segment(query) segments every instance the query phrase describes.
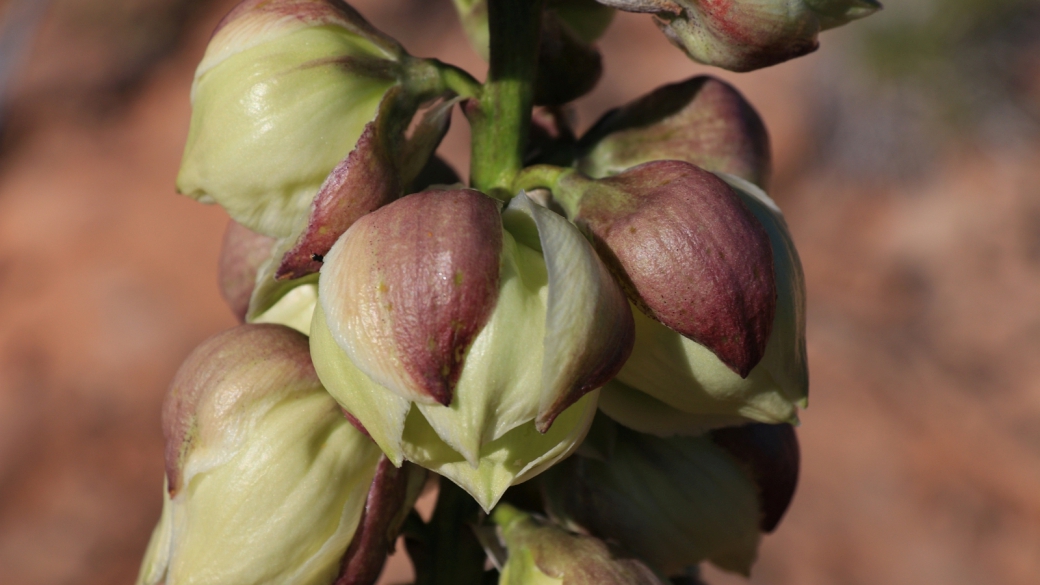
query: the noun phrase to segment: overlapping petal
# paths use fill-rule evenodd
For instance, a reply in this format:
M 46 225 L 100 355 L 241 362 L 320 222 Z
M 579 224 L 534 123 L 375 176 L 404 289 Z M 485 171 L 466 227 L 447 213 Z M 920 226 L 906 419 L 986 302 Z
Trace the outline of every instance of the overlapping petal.
M 595 397 L 589 394 L 616 374 L 632 344 L 632 318 L 620 289 L 586 240 L 565 219 L 519 195 L 501 217 L 492 199 L 473 190 L 430 190 L 404 198 L 356 222 L 326 256 L 319 287 L 320 304 L 312 328 L 312 350 L 319 375 L 334 396 L 361 423 L 395 464 L 407 458 L 455 480 L 489 508 L 506 488 L 565 456 L 582 438 L 595 409 Z

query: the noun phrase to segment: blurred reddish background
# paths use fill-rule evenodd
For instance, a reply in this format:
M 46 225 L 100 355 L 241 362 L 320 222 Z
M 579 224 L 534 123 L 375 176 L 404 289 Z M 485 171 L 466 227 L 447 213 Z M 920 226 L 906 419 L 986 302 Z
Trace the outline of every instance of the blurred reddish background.
M 772 193 L 788 216 L 808 277 L 812 398 L 800 431 L 804 472 L 792 508 L 776 534 L 765 537 L 752 584 L 1034 584 L 1040 569 L 1040 8 L 1034 0 L 906 0 L 863 22 L 824 35 L 820 53 L 763 71 L 739 75 L 710 71 L 731 81 L 758 107 L 771 131 L 776 165 Z M 216 291 L 216 258 L 227 215 L 174 194 L 173 183 L 188 125 L 190 81 L 211 29 L 234 2 L 221 0 L 10 0 L 0 4 L 0 461 L 0 584 L 130 584 L 159 511 L 162 467 L 159 409 L 166 386 L 183 357 L 201 340 L 235 323 Z M 607 73 L 598 88 L 576 106 L 580 127 L 587 127 L 604 111 L 662 84 L 707 71 L 671 48 L 645 15 L 620 15 L 601 43 Z M 357 0 L 359 10 L 419 56 L 435 56 L 483 75 L 484 66 L 464 41 L 448 0 Z M 465 121 L 457 118 L 441 152 L 464 173 L 468 136 Z M 407 580 L 408 562 L 397 557 L 388 569 L 387 582 Z M 744 581 L 709 569 L 705 579 L 715 585 Z

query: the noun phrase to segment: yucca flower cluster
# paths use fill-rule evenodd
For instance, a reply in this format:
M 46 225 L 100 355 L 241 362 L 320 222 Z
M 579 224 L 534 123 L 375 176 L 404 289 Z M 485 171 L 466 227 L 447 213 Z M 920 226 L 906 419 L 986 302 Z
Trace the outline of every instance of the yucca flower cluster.
M 139 584 L 373 584 L 398 536 L 405 536 L 419 583 L 664 583 L 691 575 L 702 560 L 747 575 L 762 532 L 774 530 L 795 491 L 799 454 L 793 426 L 807 399 L 804 281 L 798 256 L 780 209 L 766 194 L 771 152 L 762 119 L 733 87 L 713 77 L 698 77 L 662 87 L 610 112 L 579 138 L 567 123 L 566 104 L 594 88 L 603 66 L 594 45 L 616 10 L 651 13 L 671 41 L 702 63 L 745 72 L 814 51 L 818 32 L 879 9 L 872 0 L 455 0 L 464 28 L 491 68 L 484 84 L 448 63 L 414 57 L 342 0 L 245 0 L 221 21 L 195 74 L 191 128 L 177 185 L 182 194 L 224 207 L 231 217 L 220 264 L 221 291 L 243 325 L 212 338 L 192 353 L 172 383 L 162 414 L 167 456 L 164 508 L 140 573 Z M 472 127 L 471 177 L 465 182 L 435 153 L 457 106 Z M 442 478 L 437 508 L 426 522 L 412 510 L 418 495 L 435 478 Z

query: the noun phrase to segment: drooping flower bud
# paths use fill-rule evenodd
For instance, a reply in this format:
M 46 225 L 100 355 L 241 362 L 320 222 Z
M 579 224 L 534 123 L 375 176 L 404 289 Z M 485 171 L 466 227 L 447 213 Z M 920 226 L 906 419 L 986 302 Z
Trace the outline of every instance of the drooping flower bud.
M 800 260 L 782 214 L 774 202 L 756 186 L 736 177 L 722 175 L 768 233 L 772 251 L 777 294 L 776 310 L 771 334 L 762 359 L 746 378 L 741 378 L 706 348 L 659 323 L 636 312 L 636 343 L 631 356 L 616 379 L 603 388 L 599 407 L 611 417 L 632 429 L 661 436 L 696 434 L 715 427 L 739 424 L 749 419 L 768 423 L 797 422 L 796 406 L 807 406 L 808 374 L 805 340 L 805 283 Z
M 244 325 L 211 338 L 191 354 L 174 379 L 163 407 L 167 484 L 163 517 L 152 539 L 138 583 L 146 584 L 213 583 L 330 583 L 338 573 L 345 552 L 358 525 L 379 458 L 379 449 L 343 417 L 337 404 L 323 389 L 310 361 L 306 337 L 285 327 L 273 325 Z
M 735 71 L 748 71 L 765 67 L 807 54 L 818 49 L 818 33 L 867 16 L 882 8 L 878 0 L 598 0 L 603 4 L 627 11 L 654 13 L 657 24 L 673 44 L 683 50 L 695 61 Z
M 717 176 L 682 161 L 651 161 L 609 178 L 592 180 L 576 172 L 565 172 L 552 189 L 574 222 L 592 232 L 597 250 L 622 282 L 631 300 L 647 315 L 689 339 L 703 345 L 741 377 L 746 377 L 760 360 L 770 336 L 775 311 L 776 293 L 769 237 L 735 192 Z
M 637 165 L 656 160 L 679 160 L 688 162 L 709 171 L 734 175 L 764 187 L 770 173 L 770 154 L 768 134 L 759 115 L 737 90 L 723 81 L 707 76 L 698 76 L 679 83 L 663 86 L 636 100 L 604 115 L 582 138 L 578 145 L 579 155 L 576 167 L 583 173 L 596 179 L 620 173 Z
M 508 553 L 508 559 L 501 569 L 499 585 L 665 585 L 667 581 L 637 559 L 620 557 L 611 551 L 605 543 L 593 537 L 571 533 L 549 522 L 516 509 L 505 503 L 496 508 L 492 515 Z
M 681 573 L 683 568 L 707 560 L 727 570 L 747 574 L 756 556 L 760 530 L 772 530 L 788 505 L 797 479 L 797 445 L 790 427 L 778 432 L 766 424 L 724 430 L 729 447 L 719 447 L 711 436 L 661 438 L 629 431 L 600 416 L 589 438 L 611 435 L 609 443 L 582 450 L 541 477 L 549 513 L 567 526 L 617 543 L 656 569 L 668 575 Z M 794 446 L 795 464 L 776 453 L 787 452 Z
M 540 105 L 562 105 L 590 92 L 602 75 L 602 61 L 599 52 L 591 45 L 605 31 L 613 17 L 613 10 L 592 0 L 551 0 L 546 2 L 542 17 L 537 76 L 535 80 L 534 103 Z M 465 30 L 474 48 L 486 61 L 489 57 L 488 9 L 486 0 L 455 0 L 455 5 Z
M 392 461 L 411 460 L 457 482 L 486 509 L 490 509 L 509 485 L 532 477 L 570 452 L 583 437 L 595 408 L 595 391 L 618 371 L 632 347 L 632 320 L 624 295 L 583 236 L 567 220 L 519 195 L 501 215 L 494 199 L 468 189 L 430 190 L 407 196 L 362 218 L 343 235 L 325 258 L 319 285 L 319 303 L 311 330 L 312 352 L 319 375 L 331 393 L 363 425 Z
M 337 163 L 346 158 L 383 101 L 395 106 L 395 116 L 408 123 L 420 98 L 409 88 L 414 62 L 397 42 L 379 32 L 342 0 L 244 0 L 221 21 L 196 72 L 192 93 L 192 122 L 177 183 L 179 191 L 197 199 L 221 204 L 236 221 L 261 234 L 286 238 L 307 211 L 316 192 Z M 406 88 L 393 96 L 386 96 L 392 87 Z

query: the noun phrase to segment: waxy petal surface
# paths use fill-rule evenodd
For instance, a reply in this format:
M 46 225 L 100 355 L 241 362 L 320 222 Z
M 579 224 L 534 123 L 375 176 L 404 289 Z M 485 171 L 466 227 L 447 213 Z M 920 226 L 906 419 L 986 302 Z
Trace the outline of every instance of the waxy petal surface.
M 620 278 L 630 297 L 648 314 L 683 335 L 706 346 L 737 373 L 746 377 L 763 356 L 772 326 L 777 301 L 769 236 L 729 185 L 708 172 L 682 161 L 657 161 L 638 166 L 619 175 L 588 183 L 575 221 L 588 227 L 595 237 L 598 251 Z
M 577 455 L 548 471 L 543 477 L 547 511 L 552 517 L 600 538 L 612 540 L 665 574 L 678 574 L 686 567 L 709 559 L 726 569 L 746 574 L 755 557 L 759 538 L 759 504 L 755 484 L 740 465 L 707 437 L 682 437 L 660 438 L 619 428 L 610 455 L 602 460 Z
M 599 404 L 600 410 L 609 417 L 623 426 L 643 433 L 661 437 L 682 436 L 696 436 L 715 428 L 744 424 L 748 419 L 737 414 L 719 413 L 690 413 L 679 410 L 659 400 L 648 394 L 635 389 L 617 380 L 612 380 L 602 388 Z
M 461 392 L 451 406 L 412 404 L 374 381 L 355 365 L 333 339 L 319 305 L 317 309 L 310 339 L 315 368 L 331 395 L 361 423 L 391 461 L 398 466 L 406 459 L 452 480 L 474 497 L 487 512 L 493 508 L 508 487 L 534 477 L 568 456 L 583 440 L 595 415 L 597 392 L 588 394 L 561 414 L 547 433 L 540 433 L 534 426 L 534 407 L 527 409 L 527 422 L 504 427 L 503 431 L 479 443 L 475 455 L 466 457 L 442 436 L 455 440 L 445 429 L 456 429 L 459 436 L 471 431 L 481 438 L 481 429 L 465 428 L 470 418 L 453 410 L 468 397 Z M 439 413 L 438 429 L 425 416 L 433 412 Z M 493 413 L 501 419 L 511 419 L 512 413 Z M 476 391 L 481 389 L 471 384 L 470 390 Z M 502 385 L 510 380 L 495 380 Z
M 220 203 L 236 221 L 257 232 L 276 237 L 288 237 L 301 218 L 305 217 L 316 192 L 335 165 L 350 153 L 367 123 L 372 120 L 383 95 L 398 82 L 401 65 L 363 38 L 339 26 L 302 26 L 230 54 L 209 68 L 204 62 L 196 76 L 192 92 L 192 120 L 177 183 L 178 191 L 201 201 Z
M 501 574 L 500 585 L 663 585 L 668 582 L 660 578 L 639 559 L 620 557 L 603 542 L 591 536 L 571 533 L 558 526 L 515 509 L 506 503 L 491 516 L 498 526 L 509 555 Z
M 485 324 L 494 307 L 498 291 L 502 226 L 496 203 L 484 195 L 468 189 L 427 191 L 407 196 L 356 221 L 326 256 L 319 283 L 319 295 L 332 336 L 362 371 L 403 398 L 423 403 L 450 404 L 470 344 Z
M 511 201 L 504 215 L 507 222 L 512 214 L 522 214 L 535 223 L 548 274 L 548 292 L 541 393 L 537 422 L 539 430 L 546 431 L 556 416 L 586 393 L 600 387 L 618 372 L 630 354 L 634 338 L 634 324 L 625 295 L 589 243 L 571 223 L 561 216 L 536 204 L 522 192 Z
M 634 309 L 636 341 L 631 355 L 617 376 L 617 380 L 683 412 L 709 417 L 719 422 L 710 426 L 723 426 L 734 423 L 733 417 L 768 423 L 797 423 L 797 409 L 794 402 L 761 362 L 746 377 L 742 377 L 725 364 L 706 347 L 686 337 Z M 770 344 L 769 351 L 775 351 Z
M 357 421 L 395 466 L 401 466 L 404 461 L 404 453 L 401 439 L 407 417 L 413 404 L 407 399 L 378 385 L 355 365 L 333 337 L 320 302 L 316 305 L 310 336 L 310 350 L 316 372 L 326 389 L 339 404 Z
M 221 464 L 234 454 L 248 428 L 276 402 L 287 397 L 308 395 L 322 388 L 311 361 L 306 337 L 288 328 L 275 325 L 243 325 L 224 332 L 206 341 L 190 354 L 175 376 L 163 405 L 162 416 L 163 433 L 166 441 L 165 458 L 170 493 L 175 494 L 196 474 Z

